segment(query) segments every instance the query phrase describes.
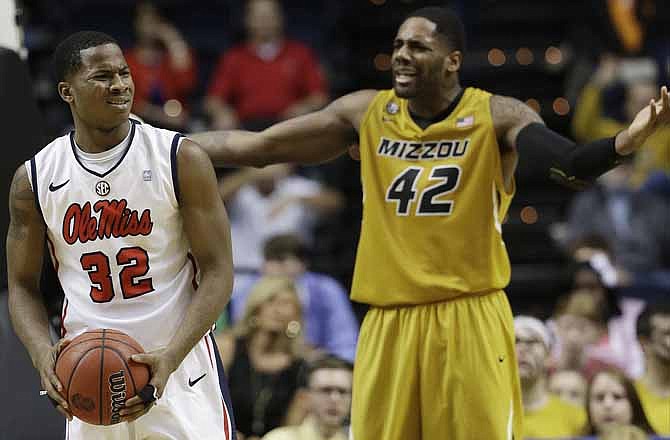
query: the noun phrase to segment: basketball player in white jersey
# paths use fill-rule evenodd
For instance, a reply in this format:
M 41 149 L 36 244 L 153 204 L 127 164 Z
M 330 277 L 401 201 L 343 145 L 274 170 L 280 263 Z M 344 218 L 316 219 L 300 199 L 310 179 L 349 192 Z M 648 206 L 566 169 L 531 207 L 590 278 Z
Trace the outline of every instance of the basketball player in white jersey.
M 195 143 L 177 134 L 128 119 L 133 97 L 133 82 L 123 54 L 113 38 L 97 32 L 79 32 L 62 41 L 54 55 L 59 94 L 70 106 L 76 131 L 54 140 L 15 173 L 10 194 L 11 220 L 7 238 L 10 314 L 15 329 L 40 374 L 43 387 L 67 420 L 67 439 L 235 439 L 234 426 L 224 374 L 209 330 L 229 300 L 232 284 L 231 242 L 227 217 L 217 189 L 216 178 L 210 160 Z M 136 361 L 148 364 L 151 370 L 150 384 L 120 410 L 121 423 L 107 427 L 90 425 L 72 417 L 53 367 L 59 350 L 77 334 L 97 328 L 119 329 L 139 341 L 148 353 L 132 356 Z M 53 346 L 49 338 L 47 317 L 39 288 L 45 238 L 64 293 L 62 340 Z

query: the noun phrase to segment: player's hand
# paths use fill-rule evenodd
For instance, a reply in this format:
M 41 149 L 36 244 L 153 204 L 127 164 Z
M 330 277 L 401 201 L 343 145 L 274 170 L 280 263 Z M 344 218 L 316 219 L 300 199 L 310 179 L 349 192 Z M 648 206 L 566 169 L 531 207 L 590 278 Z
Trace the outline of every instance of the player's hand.
M 179 364 L 175 357 L 165 348 L 161 348 L 147 353 L 131 355 L 131 361 L 145 364 L 149 366 L 151 374 L 150 379 L 146 387 L 135 396 L 127 400 L 124 407 L 120 412 L 121 420 L 128 422 L 135 420 L 148 412 L 155 403 L 162 395 L 169 377 Z
M 619 154 L 626 155 L 631 153 L 643 145 L 647 138 L 656 130 L 662 127 L 670 127 L 670 99 L 667 86 L 661 87 L 661 95 L 659 100 L 651 100 L 649 104 L 638 113 L 628 128 L 617 137 L 616 149 Z
M 36 363 L 36 367 L 40 375 L 42 390 L 46 391 L 47 395 L 58 411 L 64 415 L 68 420 L 72 420 L 72 416 L 67 402 L 61 394 L 63 387 L 55 373 L 55 365 L 59 352 L 71 342 L 67 339 L 62 339 L 48 349 Z

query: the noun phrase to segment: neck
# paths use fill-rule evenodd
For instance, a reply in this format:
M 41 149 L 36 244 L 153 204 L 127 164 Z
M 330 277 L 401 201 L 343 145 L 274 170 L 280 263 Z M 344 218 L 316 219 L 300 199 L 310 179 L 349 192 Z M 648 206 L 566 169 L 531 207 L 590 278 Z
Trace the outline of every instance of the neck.
M 341 428 L 337 426 L 333 426 L 317 422 L 317 427 L 319 432 L 324 439 L 329 439 L 335 436 L 340 429 Z
M 249 348 L 256 353 L 269 354 L 277 354 L 275 353 L 285 354 L 290 353 L 291 340 L 284 334 L 279 332 L 274 332 L 263 330 L 257 330 L 252 336 L 249 342 Z
M 645 360 L 646 366 L 646 371 L 642 381 L 656 394 L 663 396 L 670 396 L 670 369 L 668 366 L 668 362 L 664 362 L 655 356 L 647 356 Z
M 127 136 L 130 129 L 130 121 L 128 120 L 118 126 L 108 130 L 89 127 L 82 123 L 77 123 L 75 118 L 75 140 L 80 149 L 88 153 L 100 153 L 108 150 L 121 142 Z
M 409 99 L 409 108 L 412 113 L 420 117 L 427 118 L 431 118 L 436 116 L 445 110 L 455 99 L 462 90 L 457 74 L 446 79 L 443 83 L 440 89 L 437 98 L 434 94 L 423 96 L 419 96 Z
M 542 376 L 534 380 L 522 380 L 522 395 L 523 405 L 526 410 L 534 410 L 542 407 L 547 401 L 548 397 L 545 378 Z
M 260 35 L 256 36 L 252 36 L 250 40 L 253 46 L 259 46 L 265 44 L 272 44 L 270 43 L 279 44 L 281 41 L 281 37 L 272 35 Z

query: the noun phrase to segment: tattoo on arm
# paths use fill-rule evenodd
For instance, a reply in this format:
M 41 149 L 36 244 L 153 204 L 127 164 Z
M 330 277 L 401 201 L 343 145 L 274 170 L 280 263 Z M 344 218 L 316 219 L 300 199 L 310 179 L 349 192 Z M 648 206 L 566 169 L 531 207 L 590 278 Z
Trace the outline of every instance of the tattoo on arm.
M 20 240 L 25 239 L 26 235 L 26 228 L 30 222 L 31 217 L 30 204 L 34 204 L 34 196 L 26 172 L 19 170 L 15 175 L 12 182 L 10 192 L 10 223 L 8 231 L 8 237 L 13 239 Z
M 498 139 L 504 144 L 503 148 L 512 149 L 516 149 L 516 139 L 519 133 L 523 128 L 532 123 L 544 123 L 540 115 L 533 110 L 526 104 L 514 98 L 498 95 L 493 95 L 490 100 L 491 114 Z

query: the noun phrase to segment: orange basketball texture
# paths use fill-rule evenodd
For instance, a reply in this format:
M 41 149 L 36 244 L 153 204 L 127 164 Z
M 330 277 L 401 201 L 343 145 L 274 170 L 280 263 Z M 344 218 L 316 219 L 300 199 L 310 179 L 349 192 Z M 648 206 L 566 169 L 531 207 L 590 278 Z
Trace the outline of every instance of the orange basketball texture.
M 86 332 L 76 337 L 61 351 L 56 362 L 56 373 L 63 386 L 62 394 L 66 399 L 74 416 L 88 423 L 96 425 L 110 425 L 120 422 L 119 412 L 126 400 L 132 397 L 147 384 L 150 374 L 148 366 L 130 360 L 131 355 L 145 352 L 140 344 L 125 333 L 110 329 L 99 329 Z

